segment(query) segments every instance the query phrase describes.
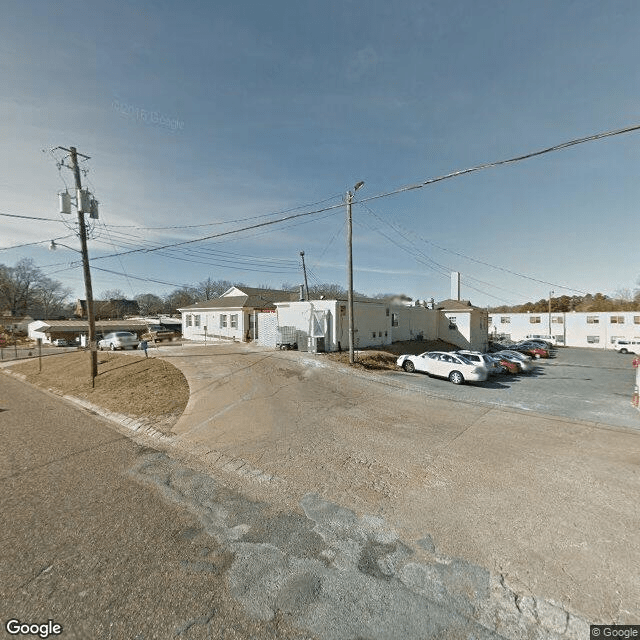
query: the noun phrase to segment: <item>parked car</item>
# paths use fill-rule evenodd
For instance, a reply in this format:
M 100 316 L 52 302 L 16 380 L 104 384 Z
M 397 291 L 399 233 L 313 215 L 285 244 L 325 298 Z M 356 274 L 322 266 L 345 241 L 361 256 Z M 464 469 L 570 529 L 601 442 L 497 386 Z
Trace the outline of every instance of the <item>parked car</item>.
M 550 347 L 555 347 L 558 343 L 557 339 L 553 335 L 537 334 L 530 334 L 526 336 L 526 341 L 535 341 L 542 342 Z
M 134 349 L 138 346 L 139 340 L 135 334 L 130 332 L 120 331 L 106 334 L 98 343 L 99 350 L 108 349 L 113 350 L 120 349 L 124 350 L 129 348 Z
M 465 350 L 459 350 L 455 353 L 462 355 L 471 362 L 481 366 L 486 366 L 489 375 L 496 375 L 502 372 L 502 368 L 497 361 L 490 356 L 479 351 Z
M 52 345 L 58 347 L 64 347 L 69 346 L 69 342 L 65 339 L 63 339 L 59 338 L 52 341 Z
M 162 342 L 163 340 L 172 341 L 175 336 L 174 330 L 168 328 L 161 325 L 149 325 L 146 332 L 142 335 L 142 339 L 155 343 L 158 342 Z
M 534 367 L 531 356 L 525 354 L 520 352 L 509 350 L 503 350 L 493 355 L 495 355 L 508 358 L 518 366 L 520 372 L 529 372 L 533 371 Z
M 433 376 L 448 378 L 453 384 L 461 384 L 467 381 L 485 381 L 488 377 L 488 372 L 485 366 L 478 366 L 459 354 L 435 351 L 427 352 L 417 355 L 401 355 L 397 360 L 397 365 L 408 372 L 420 371 Z
M 519 373 L 521 369 L 518 363 L 513 359 L 503 354 L 496 353 L 491 356 L 495 358 L 502 368 L 504 373 L 508 373 L 513 375 Z
M 614 343 L 614 349 L 618 352 L 622 354 L 632 353 L 636 354 L 640 354 L 640 339 L 628 339 L 616 339 Z
M 519 343 L 513 347 L 513 350 L 519 351 L 527 354 L 537 359 L 542 357 L 547 359 L 549 356 L 549 350 L 544 348 L 539 344 L 532 342 L 522 342 L 524 343 Z

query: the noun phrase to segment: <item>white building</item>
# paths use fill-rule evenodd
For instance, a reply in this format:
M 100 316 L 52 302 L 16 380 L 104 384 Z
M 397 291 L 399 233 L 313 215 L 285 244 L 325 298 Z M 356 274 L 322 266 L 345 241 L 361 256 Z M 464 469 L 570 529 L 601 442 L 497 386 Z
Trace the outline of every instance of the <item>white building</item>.
M 265 312 L 275 313 L 274 301 L 298 299 L 298 294 L 286 291 L 241 287 L 243 288 L 232 287 L 218 298 L 201 302 L 179 309 L 182 316 L 182 332 L 184 340 L 203 341 L 210 339 L 225 339 L 237 341 L 246 341 L 256 339 L 258 331 L 257 314 Z
M 530 313 L 490 313 L 489 318 L 489 337 L 516 340 L 525 339 L 528 335 L 539 334 L 551 335 L 555 337 L 559 345 L 611 349 L 616 338 L 640 338 L 640 311 L 612 312 L 574 312 Z
M 464 301 L 446 300 L 433 310 L 421 305 L 412 306 L 374 299 L 354 300 L 354 348 L 383 347 L 395 342 L 422 338 L 428 340 L 441 339 L 463 348 L 487 349 L 487 331 L 486 312 L 476 308 Z M 271 327 L 260 334 L 259 344 L 276 347 L 278 340 L 294 341 L 301 349 L 329 351 L 346 350 L 348 346 L 348 321 L 347 300 L 324 300 L 281 302 L 275 303 L 277 315 L 271 322 Z

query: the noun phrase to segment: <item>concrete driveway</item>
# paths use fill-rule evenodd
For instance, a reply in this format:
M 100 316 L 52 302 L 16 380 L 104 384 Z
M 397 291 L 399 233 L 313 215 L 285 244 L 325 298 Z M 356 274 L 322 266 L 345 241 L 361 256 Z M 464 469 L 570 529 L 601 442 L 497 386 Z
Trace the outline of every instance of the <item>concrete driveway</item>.
M 569 628 L 583 625 L 577 620 L 633 622 L 640 618 L 640 583 L 629 567 L 640 566 L 640 544 L 635 533 L 640 528 L 638 431 L 610 424 L 616 417 L 584 422 L 548 414 L 539 398 L 540 412 L 506 399 L 528 388 L 532 398 L 542 393 L 541 382 L 557 395 L 557 412 L 561 411 L 562 379 L 594 378 L 594 388 L 606 392 L 585 363 L 566 361 L 564 353 L 556 361 L 543 363 L 537 377 L 509 380 L 482 386 L 454 386 L 447 382 L 398 372 L 356 372 L 330 362 L 326 356 L 255 349 L 242 345 L 225 344 L 206 347 L 162 348 L 158 350 L 185 373 L 191 389 L 190 403 L 174 429 L 181 444 L 190 448 L 211 471 L 255 500 L 265 500 L 282 510 L 306 513 L 311 496 L 321 497 L 324 510 L 360 518 L 402 543 L 405 556 L 390 560 L 388 580 L 418 580 L 419 589 L 436 588 L 429 577 L 450 566 L 466 567 L 454 581 L 460 590 L 472 574 L 486 572 L 490 606 L 475 619 L 507 637 L 535 637 L 524 631 L 529 622 L 544 637 L 584 637 Z M 612 379 L 626 371 L 623 365 L 610 367 Z M 456 590 L 462 608 L 474 607 Z M 343 555 L 356 538 L 344 541 Z M 621 396 L 616 407 L 630 403 Z M 348 562 L 339 554 L 335 562 Z

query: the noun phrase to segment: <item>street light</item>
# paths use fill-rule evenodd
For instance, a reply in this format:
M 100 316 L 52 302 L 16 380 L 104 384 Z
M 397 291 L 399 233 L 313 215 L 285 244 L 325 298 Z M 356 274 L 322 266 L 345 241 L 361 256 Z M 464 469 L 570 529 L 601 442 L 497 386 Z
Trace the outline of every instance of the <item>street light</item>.
M 355 360 L 354 355 L 354 322 L 353 299 L 353 272 L 352 249 L 352 203 L 355 192 L 364 185 L 364 181 L 359 181 L 354 186 L 352 191 L 348 191 L 346 195 L 347 213 L 347 233 L 348 255 L 347 271 L 348 273 L 348 311 L 349 363 L 353 364 Z

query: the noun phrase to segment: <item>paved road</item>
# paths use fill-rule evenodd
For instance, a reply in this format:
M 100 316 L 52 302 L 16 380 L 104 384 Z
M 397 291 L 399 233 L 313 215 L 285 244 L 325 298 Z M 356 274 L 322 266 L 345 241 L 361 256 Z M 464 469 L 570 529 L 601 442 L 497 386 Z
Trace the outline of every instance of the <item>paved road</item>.
M 2 374 L 0 378 L 0 432 L 4 443 L 0 457 L 0 619 L 4 636 L 6 623 L 12 619 L 28 624 L 42 624 L 50 620 L 63 627 L 63 638 L 143 640 L 224 638 L 230 639 L 354 640 L 358 638 L 407 639 L 439 638 L 497 640 L 503 637 L 470 618 L 475 609 L 491 599 L 489 573 L 468 563 L 440 557 L 427 565 L 407 561 L 412 553 L 379 518 L 358 518 L 354 512 L 311 494 L 304 497 L 300 512 L 272 511 L 267 503 L 250 500 L 226 488 L 218 479 L 191 467 L 175 457 L 134 443 L 102 420 Z M 436 553 L 430 540 L 422 541 L 426 552 Z M 496 603 L 485 613 L 491 623 Z
M 229 547 L 208 534 L 198 514 L 196 496 L 209 490 L 210 498 L 231 513 L 236 495 L 222 492 L 213 479 L 198 475 L 182 464 L 130 440 L 101 419 L 0 374 L 0 587 L 0 637 L 10 637 L 4 627 L 11 617 L 27 623 L 43 623 L 50 619 L 64 627 L 62 638 L 143 640 L 171 638 L 312 638 L 312 633 L 295 631 L 283 617 L 264 621 L 250 620 L 229 594 L 224 574 L 231 565 Z M 160 467 L 168 471 L 160 483 Z
M 456 387 L 447 381 L 428 377 L 421 373 L 409 374 L 401 371 L 385 374 L 389 379 L 396 380 L 415 389 L 445 398 L 521 410 L 610 425 L 640 429 L 640 413 L 630 405 L 635 381 L 635 371 L 632 366 L 633 356 L 609 351 L 575 348 L 558 349 L 555 358 L 536 361 L 536 373 L 524 375 L 496 377 L 485 383 Z

